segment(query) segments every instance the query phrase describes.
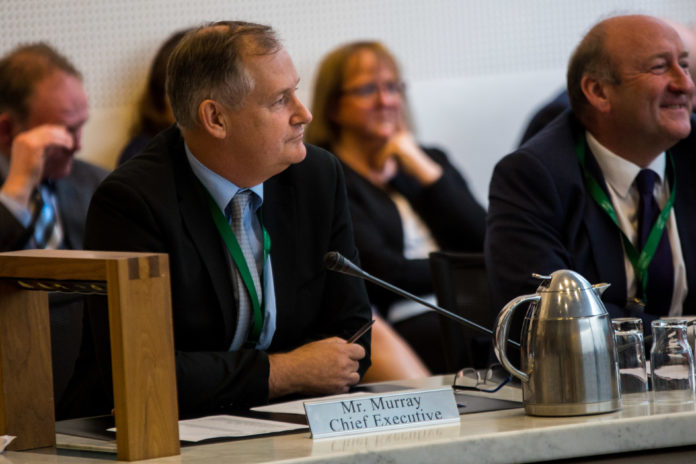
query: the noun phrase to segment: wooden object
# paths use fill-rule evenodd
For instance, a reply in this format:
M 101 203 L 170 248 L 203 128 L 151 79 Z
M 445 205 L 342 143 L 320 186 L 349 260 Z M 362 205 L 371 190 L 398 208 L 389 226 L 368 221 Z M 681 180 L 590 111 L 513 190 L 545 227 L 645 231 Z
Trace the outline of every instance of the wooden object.
M 9 449 L 21 450 L 55 445 L 55 428 L 50 347 L 50 331 L 47 293 L 38 290 L 52 290 L 107 293 L 110 329 L 118 459 L 131 461 L 179 454 L 178 416 L 168 256 L 164 254 L 84 251 L 70 250 L 27 250 L 0 254 L 0 433 L 18 436 Z

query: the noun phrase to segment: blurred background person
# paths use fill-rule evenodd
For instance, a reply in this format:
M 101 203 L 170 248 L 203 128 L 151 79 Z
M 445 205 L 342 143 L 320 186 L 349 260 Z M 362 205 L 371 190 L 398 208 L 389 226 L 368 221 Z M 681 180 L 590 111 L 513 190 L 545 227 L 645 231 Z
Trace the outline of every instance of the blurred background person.
M 531 118 L 522 136 L 518 146 L 521 146 L 531 138 L 543 129 L 560 114 L 570 107 L 570 103 L 567 91 L 564 89 L 552 99 L 540 108 L 539 108 Z
M 118 160 L 119 166 L 140 152 L 156 134 L 172 125 L 175 121 L 165 90 L 166 70 L 169 57 L 172 51 L 189 29 L 185 29 L 174 33 L 162 44 L 155 56 L 150 68 L 146 86 L 143 94 L 138 104 L 138 111 L 137 118 L 131 130 L 131 139 L 123 149 Z
M 485 227 L 485 211 L 472 195 L 464 179 L 450 163 L 442 151 L 419 146 L 411 131 L 401 74 L 396 60 L 383 44 L 374 41 L 351 42 L 334 50 L 323 59 L 316 75 L 312 110 L 314 117 L 306 132 L 306 141 L 334 152 L 343 163 L 356 242 L 362 265 L 366 271 L 412 293 L 434 300 L 428 257 L 430 252 L 440 249 L 473 252 L 482 252 Z M 371 301 L 386 319 L 435 373 L 445 372 L 444 350 L 459 351 L 459 347 L 442 345 L 441 316 L 418 304 L 400 299 L 393 294 L 375 286 L 367 285 Z
M 92 194 L 106 174 L 105 170 L 75 158 L 75 153 L 80 150 L 82 128 L 88 118 L 88 105 L 81 74 L 70 61 L 46 43 L 35 43 L 17 47 L 0 59 L 0 251 L 28 249 L 82 249 L 86 213 Z M 57 405 L 72 373 L 80 346 L 83 303 L 80 294 L 50 293 L 50 308 L 51 336 L 54 395 Z

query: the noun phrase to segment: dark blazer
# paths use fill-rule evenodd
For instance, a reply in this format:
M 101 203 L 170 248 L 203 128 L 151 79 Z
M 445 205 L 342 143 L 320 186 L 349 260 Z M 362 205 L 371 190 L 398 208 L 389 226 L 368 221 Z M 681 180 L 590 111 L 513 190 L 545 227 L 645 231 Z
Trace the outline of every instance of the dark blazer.
M 408 259 L 404 257 L 404 244 L 403 227 L 397 207 L 387 192 L 376 186 L 344 164 L 351 213 L 355 230 L 355 239 L 364 269 L 370 273 L 412 293 L 419 295 L 433 293 L 428 259 Z M 443 175 L 436 183 L 424 188 L 413 178 L 401 172 L 390 182 L 390 187 L 402 194 L 428 227 L 440 248 L 455 251 L 482 252 L 485 229 L 485 211 L 471 194 L 466 182 L 456 169 L 452 166 L 443 152 L 436 149 L 424 149 L 426 153 L 443 168 Z M 376 286 L 367 286 L 371 301 L 383 310 L 399 297 Z
M 228 352 L 236 324 L 237 312 L 225 248 L 212 219 L 204 191 L 186 159 L 183 138 L 174 125 L 156 137 L 141 155 L 118 168 L 104 181 L 95 194 L 88 214 L 85 248 L 96 250 L 169 252 L 179 402 L 182 415 L 211 414 L 222 409 L 268 402 L 268 353 L 250 349 Z M 307 158 L 264 183 L 263 221 L 271 237 L 271 256 L 277 306 L 277 328 L 268 352 L 285 352 L 311 341 L 333 336 L 347 338 L 371 317 L 363 281 L 325 270 L 322 258 L 327 251 L 337 250 L 350 259 L 357 259 L 341 167 L 332 155 L 313 146 L 307 146 Z M 98 317 L 106 312 L 90 310 L 89 315 L 95 337 L 98 358 L 108 380 L 108 344 L 104 343 L 107 321 Z M 360 340 L 368 355 L 360 364 L 360 374 L 364 373 L 369 364 L 369 336 Z
M 84 234 L 84 226 L 91 197 L 99 184 L 107 176 L 107 171 L 91 164 L 75 159 L 70 174 L 64 178 L 55 181 L 57 202 L 64 233 L 64 249 L 82 249 Z M 34 227 L 25 228 L 4 205 L 0 202 L 0 251 L 8 251 L 24 249 L 29 241 L 31 231 Z M 5 181 L 6 173 L 0 171 L 0 185 Z
M 79 351 L 81 336 L 83 301 L 80 295 L 72 294 L 50 293 L 50 310 L 52 362 L 55 400 L 59 402 L 71 376 Z M 74 160 L 70 174 L 64 178 L 55 181 L 55 185 L 58 208 L 63 227 L 64 237 L 63 247 L 67 249 L 82 249 L 85 222 L 90 199 L 99 184 L 107 174 L 106 170 L 80 160 Z M 33 224 L 26 229 L 4 205 L 0 202 L 0 251 L 12 251 L 26 248 L 33 229 Z M 5 181 L 6 175 L 5 169 L 0 169 L 0 184 Z
M 495 168 L 490 186 L 489 209 L 485 253 L 495 312 L 514 297 L 534 292 L 540 282 L 530 276 L 533 272 L 547 274 L 562 268 L 578 271 L 591 283 L 606 282 L 612 284 L 602 297 L 611 317 L 638 316 L 650 321 L 654 316 L 627 307 L 626 284 L 623 247 L 618 229 L 586 191 L 573 143 L 575 133 L 584 134 L 584 129 L 570 111 L 566 111 L 542 131 L 513 153 L 502 159 Z M 677 189 L 674 207 L 686 270 L 689 293 L 684 303 L 684 314 L 696 313 L 696 218 L 693 213 L 696 209 L 696 133 L 692 130 L 691 135 L 670 149 L 674 157 Z M 603 176 L 593 155 L 588 148 L 586 164 L 588 168 L 599 181 L 603 189 L 608 192 Z

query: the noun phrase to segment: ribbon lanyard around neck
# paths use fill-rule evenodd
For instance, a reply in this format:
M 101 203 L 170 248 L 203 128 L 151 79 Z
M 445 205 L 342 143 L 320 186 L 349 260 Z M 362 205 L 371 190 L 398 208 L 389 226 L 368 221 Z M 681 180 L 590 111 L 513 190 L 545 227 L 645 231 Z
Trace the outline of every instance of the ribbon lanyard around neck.
M 265 302 L 261 305 L 248 265 L 238 242 L 225 216 L 216 203 L 206 188 L 208 199 L 209 208 L 216 226 L 232 257 L 243 281 L 253 307 L 253 323 L 251 336 L 252 340 L 258 340 L 263 326 Z M 264 244 L 263 255 L 263 262 L 265 266 L 269 254 L 271 246 L 270 236 L 263 223 L 260 207 L 257 214 L 263 233 Z M 260 270 L 260 280 L 261 286 L 263 289 L 263 269 Z
M 587 170 L 585 161 L 586 141 L 584 136 L 580 135 L 576 139 L 575 147 L 578 160 L 583 174 L 585 185 L 593 199 L 609 216 L 620 231 L 625 250 L 634 270 L 637 281 L 640 282 L 641 294 L 646 305 L 647 270 L 656 251 L 663 233 L 674 202 L 676 190 L 676 179 L 674 175 L 675 170 L 673 158 L 670 152 L 666 153 L 671 166 L 672 175 L 670 180 L 671 192 L 669 199 L 658 217 L 649 234 L 643 250 L 639 252 L 622 230 L 619 225 L 616 213 L 610 200 L 593 175 Z

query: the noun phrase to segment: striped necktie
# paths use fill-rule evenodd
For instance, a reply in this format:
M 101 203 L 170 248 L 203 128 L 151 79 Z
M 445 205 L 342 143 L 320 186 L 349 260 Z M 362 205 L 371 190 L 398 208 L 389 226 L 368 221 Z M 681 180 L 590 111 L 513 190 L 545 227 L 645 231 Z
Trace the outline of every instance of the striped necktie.
M 34 213 L 37 218 L 34 227 L 31 246 L 42 249 L 44 248 L 53 249 L 59 248 L 62 242 L 63 235 L 58 218 L 57 212 L 54 206 L 52 189 L 50 185 L 46 183 L 42 183 L 38 188 L 33 200 L 34 206 Z
M 255 258 L 246 232 L 243 225 L 244 214 L 246 210 L 253 192 L 246 190 L 239 190 L 225 209 L 226 214 L 231 221 L 231 228 L 238 242 L 245 260 L 249 269 L 260 304 L 262 304 L 263 293 L 261 287 L 260 278 Z M 239 271 L 235 268 L 235 286 L 238 297 L 238 315 L 237 326 L 230 351 L 240 349 L 246 341 L 251 327 L 253 308 L 250 298 Z

